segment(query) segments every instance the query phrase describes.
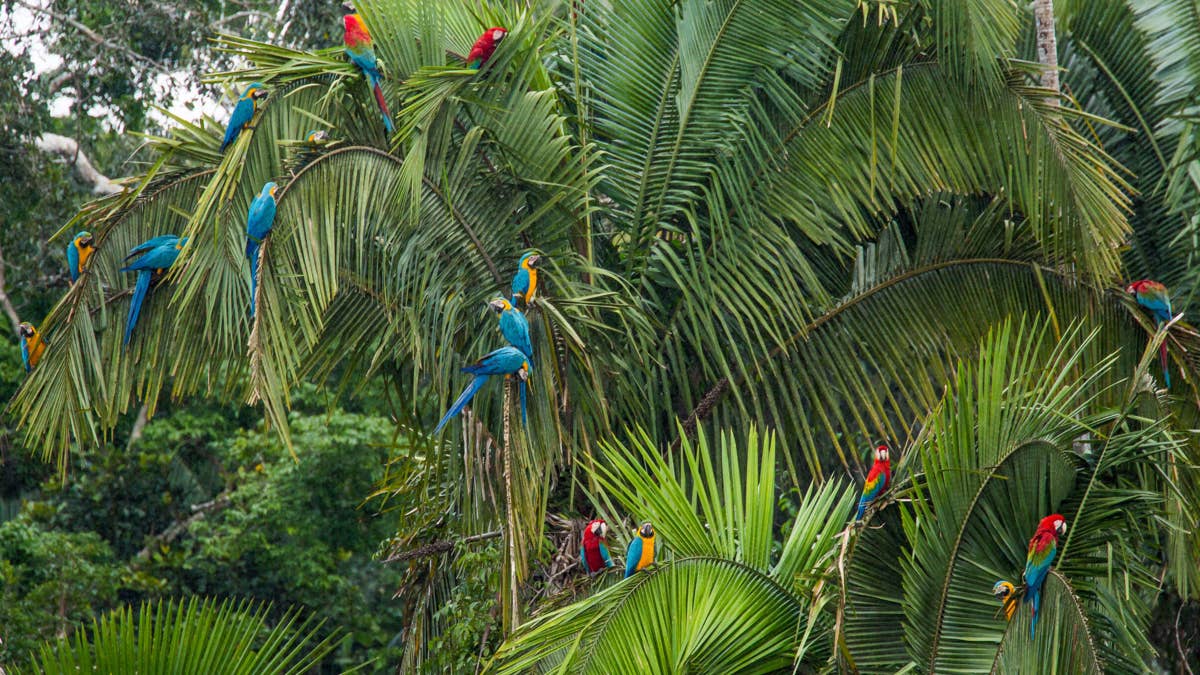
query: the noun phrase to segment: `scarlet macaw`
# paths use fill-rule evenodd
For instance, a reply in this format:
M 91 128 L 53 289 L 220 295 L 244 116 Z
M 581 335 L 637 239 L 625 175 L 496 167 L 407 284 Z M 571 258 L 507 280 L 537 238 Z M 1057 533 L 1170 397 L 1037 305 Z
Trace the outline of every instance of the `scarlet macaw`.
M 187 237 L 181 238 L 171 235 L 165 235 L 151 240 L 132 249 L 126 260 L 141 253 L 133 262 L 120 270 L 137 272 L 138 276 L 130 306 L 123 344 L 128 345 L 131 335 L 138 320 L 142 305 L 149 290 L 152 278 L 156 272 L 160 273 L 170 268 L 176 260 L 180 251 L 187 242 Z M 151 242 L 157 242 L 156 246 L 150 246 Z
M 223 141 L 220 147 L 220 152 L 224 152 L 228 146 L 235 142 L 243 128 L 253 118 L 258 100 L 267 98 L 269 94 L 262 83 L 254 82 L 249 85 L 239 98 L 228 123 Z
M 18 333 L 20 338 L 22 358 L 26 373 L 30 373 L 40 360 L 46 347 L 46 343 L 35 326 L 27 322 L 21 322 L 18 328 Z
M 1041 520 L 1035 533 L 1029 543 L 1024 579 L 1026 585 L 1025 602 L 1032 603 L 1031 639 L 1033 638 L 1040 607 L 1040 590 L 1056 555 L 1058 539 L 1066 534 L 1065 518 L 1058 514 L 1052 514 Z
M 856 521 L 861 521 L 867 507 L 887 489 L 890 483 L 890 449 L 886 443 L 879 443 L 874 452 L 874 463 L 865 480 L 862 493 L 857 508 Z
M 88 260 L 94 251 L 94 241 L 92 235 L 86 231 L 79 231 L 67 246 L 66 251 L 70 278 L 72 283 L 76 282 L 84 269 Z
M 516 307 L 519 298 L 526 307 L 533 301 L 537 286 L 537 265 L 540 260 L 540 256 L 532 251 L 523 255 L 519 262 L 518 269 L 514 276 L 511 284 L 512 304 Z
M 438 433 L 450 419 L 462 411 L 477 392 L 486 382 L 490 376 L 501 375 L 516 375 L 522 382 L 527 379 L 530 368 L 527 357 L 514 347 L 506 346 L 489 353 L 473 364 L 462 368 L 462 372 L 473 374 L 474 378 L 472 382 L 462 393 L 443 417 L 435 429 L 434 434 Z
M 386 132 L 390 134 L 395 130 L 381 86 L 382 76 L 372 45 L 372 39 L 366 25 L 355 11 L 353 3 L 347 2 L 342 5 L 349 12 L 344 17 L 344 36 L 345 50 L 351 61 L 362 70 L 367 79 L 382 115 Z
M 257 277 L 259 262 L 259 252 L 262 242 L 269 233 L 272 227 L 276 212 L 276 205 L 275 194 L 278 188 L 274 182 L 267 182 L 260 193 L 252 202 L 248 210 L 246 253 L 250 266 L 250 317 L 254 318 L 256 299 Z
M 500 27 L 492 27 L 482 34 L 473 45 L 466 59 L 467 68 L 479 69 L 493 54 L 500 41 L 507 35 L 507 29 Z
M 630 544 L 626 556 L 625 578 L 632 576 L 635 572 L 648 566 L 654 562 L 655 548 L 655 534 L 651 523 L 647 522 L 643 524 Z
M 608 551 L 605 539 L 608 529 L 604 519 L 594 519 L 585 526 L 581 551 L 581 563 L 586 573 L 592 575 L 600 572 L 614 564 Z
M 1166 286 L 1154 280 L 1144 279 L 1132 283 L 1127 286 L 1126 291 L 1134 295 L 1136 302 L 1141 306 L 1150 310 L 1159 328 L 1173 318 L 1173 314 L 1169 294 Z M 1168 389 L 1170 385 L 1167 346 L 1165 340 L 1160 346 L 1160 359 L 1164 377 L 1164 384 Z
M 992 590 L 993 595 L 1001 602 L 1001 608 L 1007 620 L 1011 620 L 1019 600 L 1014 586 L 1011 582 L 1004 580 L 1000 580 L 995 583 Z

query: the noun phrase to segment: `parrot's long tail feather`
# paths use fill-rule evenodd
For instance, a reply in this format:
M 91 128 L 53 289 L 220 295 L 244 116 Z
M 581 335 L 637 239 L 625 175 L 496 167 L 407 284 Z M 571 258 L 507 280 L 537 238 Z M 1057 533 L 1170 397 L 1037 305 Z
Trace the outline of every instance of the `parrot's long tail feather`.
M 857 521 L 861 521 L 864 516 L 866 507 L 867 507 L 867 502 L 859 500 L 861 501 L 858 504 L 855 519 Z
M 252 241 L 248 241 L 247 248 L 247 256 L 249 260 L 250 268 L 250 317 L 252 320 L 255 314 L 256 300 L 259 246 Z
M 381 86 L 381 78 L 375 74 L 368 73 L 368 78 L 372 88 L 373 93 L 382 115 L 386 131 L 390 134 L 394 132 L 395 128 L 391 118 L 390 111 L 386 103 Z
M 1170 385 L 1169 365 L 1168 360 L 1167 346 L 1165 340 L 1160 346 L 1160 360 L 1163 372 L 1164 380 L 1164 386 L 1169 389 Z
M 524 427 L 527 423 L 527 410 L 526 406 L 527 396 L 527 384 L 523 381 L 519 381 L 518 385 L 522 419 L 522 424 Z
M 139 271 L 130 306 L 123 344 L 127 346 L 139 317 L 141 308 L 151 284 L 152 272 L 148 270 Z
M 1040 608 L 1040 591 L 1033 591 L 1030 598 L 1032 605 L 1032 613 L 1030 635 L 1031 641 L 1035 635 L 1035 630 Z
M 473 381 L 460 395 L 438 424 L 434 431 L 434 436 L 438 433 L 452 417 L 457 415 L 469 404 L 473 397 L 488 379 L 488 375 L 476 375 Z

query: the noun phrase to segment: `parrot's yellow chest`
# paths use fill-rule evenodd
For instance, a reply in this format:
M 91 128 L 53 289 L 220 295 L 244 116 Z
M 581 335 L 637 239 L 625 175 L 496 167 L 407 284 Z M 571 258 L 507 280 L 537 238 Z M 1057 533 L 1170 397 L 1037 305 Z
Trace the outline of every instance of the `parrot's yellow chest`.
M 640 570 L 654 562 L 655 540 L 655 536 L 648 537 L 641 537 L 642 543 L 642 551 L 636 569 Z

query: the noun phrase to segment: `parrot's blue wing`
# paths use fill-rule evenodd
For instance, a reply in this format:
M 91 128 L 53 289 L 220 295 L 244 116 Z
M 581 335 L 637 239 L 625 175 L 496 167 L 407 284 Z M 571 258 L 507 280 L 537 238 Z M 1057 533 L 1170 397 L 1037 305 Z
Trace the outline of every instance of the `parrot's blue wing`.
M 629 546 L 626 556 L 625 578 L 632 576 L 637 570 L 637 566 L 642 556 L 643 550 L 643 543 L 640 537 L 635 536 Z
M 520 267 L 515 274 L 511 286 L 511 292 L 512 296 L 511 303 L 516 306 L 518 298 L 524 300 L 525 294 L 529 289 L 530 279 L 528 270 Z
M 162 235 L 150 239 L 131 249 L 124 260 L 128 261 L 140 254 L 168 244 L 173 245 L 178 242 L 179 237 L 175 235 Z
M 27 340 L 23 337 L 20 341 L 22 358 L 25 370 L 27 373 L 31 372 L 30 355 Z
M 70 277 L 72 282 L 77 281 L 80 274 L 80 259 L 79 252 L 73 239 L 66 247 L 66 252 Z
M 613 567 L 614 565 L 610 555 L 606 544 L 602 541 L 599 545 L 599 549 L 606 568 L 609 567 Z
M 238 101 L 232 113 L 226 129 L 223 141 L 220 147 L 220 151 L 224 152 L 226 148 L 236 140 L 245 124 L 249 122 L 253 116 L 254 110 L 254 104 L 251 98 L 243 98 Z

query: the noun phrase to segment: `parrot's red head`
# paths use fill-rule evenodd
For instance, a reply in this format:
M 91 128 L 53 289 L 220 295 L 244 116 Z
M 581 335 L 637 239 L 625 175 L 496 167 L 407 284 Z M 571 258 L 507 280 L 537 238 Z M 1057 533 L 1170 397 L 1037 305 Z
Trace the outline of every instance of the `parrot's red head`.
M 1043 518 L 1040 522 L 1038 528 L 1038 533 L 1046 532 L 1051 534 L 1057 539 L 1066 535 L 1066 528 L 1065 519 L 1060 514 L 1053 514 Z
M 1135 294 L 1138 293 L 1148 293 L 1162 286 L 1162 284 L 1150 279 L 1142 279 L 1130 283 L 1125 289 L 1127 293 Z
M 880 462 L 890 463 L 890 448 L 885 442 L 879 442 L 874 451 L 874 460 Z
M 507 34 L 507 29 L 500 27 L 494 27 L 489 29 L 485 35 L 489 38 L 493 47 L 501 41 L 502 41 Z
M 585 532 L 596 538 L 605 538 L 608 530 L 608 527 L 603 519 L 594 519 L 587 524 Z

